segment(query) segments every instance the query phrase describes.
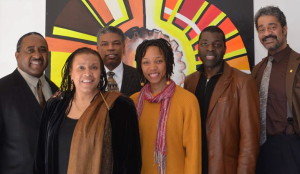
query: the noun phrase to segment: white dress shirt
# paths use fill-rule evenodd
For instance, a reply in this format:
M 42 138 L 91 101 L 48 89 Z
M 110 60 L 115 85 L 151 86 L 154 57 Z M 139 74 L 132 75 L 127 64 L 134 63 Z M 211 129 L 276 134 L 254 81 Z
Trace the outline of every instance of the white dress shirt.
M 33 93 L 37 100 L 38 101 L 39 101 L 37 91 L 37 84 L 39 79 L 41 80 L 42 86 L 43 95 L 44 95 L 46 102 L 52 95 L 52 91 L 50 86 L 46 80 L 44 74 L 39 78 L 37 78 L 28 74 L 20 69 L 19 67 L 18 70 L 21 75 L 25 80 Z
M 115 75 L 113 77 L 116 82 L 117 82 L 119 90 L 121 90 L 122 82 L 124 67 L 123 68 L 123 64 L 122 62 L 113 70 L 111 71 L 115 73 Z M 110 71 L 106 66 L 104 66 L 105 68 L 106 73 Z M 108 79 L 108 76 L 107 77 Z

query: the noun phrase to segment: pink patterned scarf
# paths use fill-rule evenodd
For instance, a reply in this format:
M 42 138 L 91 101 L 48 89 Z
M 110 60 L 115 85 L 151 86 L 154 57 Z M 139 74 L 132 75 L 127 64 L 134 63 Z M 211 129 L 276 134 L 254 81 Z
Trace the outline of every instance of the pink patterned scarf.
M 170 84 L 168 84 L 162 92 L 157 95 L 153 97 L 151 91 L 149 82 L 148 84 L 147 84 L 142 88 L 136 105 L 138 114 L 138 119 L 140 119 L 143 108 L 144 100 L 147 100 L 148 102 L 155 103 L 161 103 L 159 120 L 158 123 L 158 127 L 156 139 L 155 150 L 155 161 L 158 165 L 158 169 L 160 174 L 164 174 L 165 173 L 166 163 L 166 125 L 168 117 L 169 108 L 170 102 L 170 100 L 173 95 L 175 91 L 176 85 L 174 81 L 170 80 Z

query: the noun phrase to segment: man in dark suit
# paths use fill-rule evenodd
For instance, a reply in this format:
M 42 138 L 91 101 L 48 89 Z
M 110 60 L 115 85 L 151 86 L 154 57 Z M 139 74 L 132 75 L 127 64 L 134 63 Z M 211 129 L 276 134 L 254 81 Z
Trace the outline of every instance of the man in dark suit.
M 24 35 L 20 38 L 17 44 L 17 49 L 15 55 L 18 67 L 14 72 L 0 79 L 0 155 L 0 174 L 33 174 L 33 166 L 40 120 L 41 115 L 44 103 L 57 89 L 56 85 L 49 80 L 43 73 L 48 64 L 48 46 L 44 38 L 40 33 L 32 32 Z M 39 93 L 37 89 L 41 89 Z
M 140 82 L 140 78 L 136 69 L 123 63 L 121 60 L 124 53 L 125 47 L 125 36 L 121 29 L 112 26 L 108 26 L 101 29 L 100 30 L 97 35 L 97 48 L 100 55 L 104 62 L 107 75 L 109 71 L 114 73 L 113 78 L 117 82 L 118 88 L 125 95 L 129 96 L 136 92 L 140 91 L 141 87 Z
M 270 6 L 259 9 L 255 16 L 255 24 L 260 42 L 268 51 L 268 55 L 259 63 L 253 68 L 252 74 L 255 79 L 260 90 L 261 105 L 261 146 L 257 166 L 257 174 L 291 174 L 300 173 L 300 136 L 299 138 L 300 123 L 300 54 L 291 49 L 287 42 L 287 37 L 288 29 L 285 15 L 278 7 Z

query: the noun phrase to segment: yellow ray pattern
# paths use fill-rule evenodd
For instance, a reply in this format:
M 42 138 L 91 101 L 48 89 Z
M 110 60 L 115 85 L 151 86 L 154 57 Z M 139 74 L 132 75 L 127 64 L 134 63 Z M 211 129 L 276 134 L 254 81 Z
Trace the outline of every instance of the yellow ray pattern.
M 53 31 L 53 35 L 57 35 L 62 36 L 73 38 L 85 40 L 95 42 L 97 42 L 97 40 L 96 36 L 94 36 L 87 34 L 75 31 L 68 29 L 62 28 L 55 26 L 54 25 Z

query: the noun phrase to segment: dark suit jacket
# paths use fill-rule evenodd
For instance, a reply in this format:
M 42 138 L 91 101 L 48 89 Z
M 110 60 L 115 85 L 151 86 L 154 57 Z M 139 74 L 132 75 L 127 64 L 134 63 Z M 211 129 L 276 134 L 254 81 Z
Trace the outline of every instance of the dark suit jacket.
M 0 79 L 0 150 L 0 174 L 33 174 L 33 165 L 36 148 L 37 139 L 42 109 L 26 82 L 17 69 L 12 73 Z M 57 90 L 56 85 L 46 78 L 53 92 Z
M 136 69 L 123 63 L 124 70 L 123 74 L 122 83 L 121 91 L 124 95 L 129 96 L 130 96 L 135 93 L 139 91 L 140 91 L 141 87 L 140 82 L 140 77 Z
M 294 124 L 295 128 L 296 126 L 296 131 L 300 130 L 299 124 L 300 126 L 300 65 L 300 54 L 292 50 L 290 54 L 289 59 L 286 75 L 286 93 L 288 105 L 292 112 L 293 118 L 295 119 Z M 259 89 L 261 81 L 261 79 L 258 79 L 257 76 L 258 71 L 261 69 L 263 64 L 266 63 L 267 59 L 265 58 L 253 68 L 252 75 L 256 81 L 257 83 L 258 89 Z

